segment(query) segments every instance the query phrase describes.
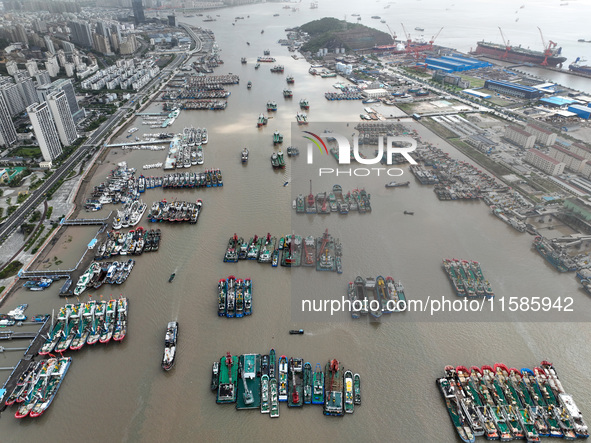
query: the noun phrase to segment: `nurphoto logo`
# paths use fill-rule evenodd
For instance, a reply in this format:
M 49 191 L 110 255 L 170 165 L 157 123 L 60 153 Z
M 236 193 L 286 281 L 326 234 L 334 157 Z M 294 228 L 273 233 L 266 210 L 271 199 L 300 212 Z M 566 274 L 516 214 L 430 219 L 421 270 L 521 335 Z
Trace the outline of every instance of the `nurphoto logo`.
M 371 165 L 380 164 L 384 157 L 385 152 L 386 165 L 392 165 L 394 155 L 399 154 L 412 165 L 418 164 L 409 154 L 415 150 L 417 146 L 416 140 L 410 137 L 387 136 L 384 149 L 384 136 L 379 136 L 378 141 L 377 152 L 374 158 L 368 158 L 360 154 L 359 149 L 359 138 L 357 134 L 353 135 L 353 147 L 345 136 L 332 132 L 326 135 L 320 136 L 314 133 L 307 131 L 302 131 L 305 135 L 302 136 L 309 141 L 307 147 L 307 164 L 313 164 L 313 153 L 317 148 L 322 155 L 330 155 L 329 150 L 323 138 L 327 141 L 336 141 L 338 147 L 331 149 L 338 161 L 339 165 L 351 164 L 351 160 L 354 160 L 360 164 L 365 165 Z M 319 168 L 319 175 L 331 174 L 342 175 L 367 176 L 374 172 L 378 175 L 384 171 L 390 176 L 399 176 L 403 174 L 403 170 L 399 168 L 387 168 L 379 167 L 377 168 L 357 168 L 349 169 Z

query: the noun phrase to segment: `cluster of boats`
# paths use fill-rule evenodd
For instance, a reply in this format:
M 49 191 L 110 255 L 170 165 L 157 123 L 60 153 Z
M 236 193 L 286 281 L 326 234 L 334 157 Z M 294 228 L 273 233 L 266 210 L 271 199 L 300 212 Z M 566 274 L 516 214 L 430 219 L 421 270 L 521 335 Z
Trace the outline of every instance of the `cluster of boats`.
M 217 404 L 235 403 L 238 410 L 257 409 L 273 418 L 279 417 L 279 406 L 281 402 L 286 402 L 288 407 L 300 407 L 311 404 L 323 406 L 325 415 L 334 416 L 342 416 L 346 413 L 353 413 L 355 405 L 361 405 L 360 375 L 342 367 L 341 363 L 335 359 L 328 361 L 324 367 L 317 363 L 313 370 L 311 364 L 300 358 L 280 356 L 277 360 L 275 350 L 271 349 L 268 355 L 246 354 L 238 356 L 228 353 L 218 361 L 213 363 L 212 371 L 211 390 L 217 393 Z
M 284 169 L 285 167 L 285 162 L 283 153 L 281 150 L 277 152 L 273 152 L 270 158 L 272 167 L 274 169 Z
M 360 93 L 356 92 L 328 92 L 326 93 L 325 94 L 325 98 L 330 101 L 341 100 L 361 100 L 365 97 Z
M 183 145 L 177 150 L 175 158 L 173 161 L 173 168 L 179 169 L 180 168 L 188 168 L 192 166 L 204 164 L 204 155 L 202 146 L 193 146 Z
M 54 279 L 48 278 L 35 278 L 37 279 L 32 279 L 27 281 L 23 286 L 24 287 L 32 291 L 41 291 L 47 288 L 52 284 L 53 280 Z
M 433 189 L 437 196 L 438 200 L 456 200 L 465 199 L 469 200 L 480 199 L 482 196 L 478 193 L 474 193 L 469 189 L 464 190 L 457 187 L 449 186 L 450 185 L 437 184 Z
M 270 68 L 270 71 L 274 73 L 283 73 L 284 71 L 284 66 L 282 65 L 275 65 L 274 67 Z
M 298 148 L 293 146 L 289 146 L 287 149 L 287 153 L 289 157 L 295 156 L 299 155 L 299 150 Z
M 300 125 L 307 125 L 308 123 L 307 114 L 305 113 L 298 112 L 296 115 L 296 120 L 299 126 Z
M 276 130 L 273 134 L 273 144 L 275 145 L 283 143 L 283 135 Z
M 534 246 L 540 255 L 546 259 L 554 268 L 560 272 L 569 272 L 576 271 L 578 267 L 576 263 L 566 252 L 562 251 L 552 244 L 549 239 L 541 236 L 536 236 L 533 243 Z
M 425 185 L 438 184 L 439 180 L 438 175 L 426 169 L 421 165 L 411 165 L 410 168 L 411 171 L 421 184 Z
M 87 204 L 98 204 L 102 205 L 107 204 L 127 203 L 139 199 L 139 194 L 137 180 L 134 176 L 136 171 L 135 168 L 128 168 L 126 162 L 120 162 L 116 169 L 112 170 L 107 180 L 94 188 L 89 199 L 87 200 Z
M 230 318 L 240 318 L 244 316 L 248 316 L 252 314 L 252 282 L 250 278 L 240 279 L 232 275 L 225 279 L 220 279 L 218 283 L 218 316 Z
M 357 276 L 354 282 L 348 282 L 348 299 L 351 305 L 350 310 L 353 319 L 358 319 L 360 316 L 370 314 L 373 318 L 378 319 L 384 314 L 388 314 L 405 311 L 407 306 L 404 286 L 401 281 L 396 281 L 390 276 L 385 278 L 381 276 L 364 278 Z
M 154 202 L 148 216 L 148 220 L 151 222 L 161 222 L 165 221 L 170 222 L 187 222 L 191 224 L 196 224 L 202 209 L 203 203 L 200 199 L 195 202 L 196 203 L 180 201 L 168 202 L 165 200 Z
M 118 230 L 118 229 L 136 226 L 139 223 L 147 208 L 147 204 L 140 200 L 135 200 L 126 202 L 122 209 L 117 211 L 116 215 L 114 217 L 112 224 L 113 229 Z
M 309 107 L 309 103 L 307 99 L 301 99 L 299 103 L 301 109 L 308 110 L 310 106 Z
M 258 118 L 257 123 L 257 127 L 260 128 L 268 123 L 268 118 L 266 117 L 261 113 Z
M 339 240 L 334 240 L 327 230 L 321 237 L 308 236 L 303 239 L 299 235 L 292 234 L 281 237 L 278 242 L 276 237 L 269 233 L 264 237 L 253 236 L 249 241 L 234 234 L 229 240 L 223 261 L 234 263 L 240 260 L 256 260 L 260 263 L 270 263 L 274 267 L 280 266 L 291 267 L 305 266 L 310 267 L 315 266 L 318 271 L 335 271 L 342 274 L 342 246 Z
M 292 98 L 293 96 L 293 91 L 287 88 L 286 87 L 283 91 L 283 94 L 284 98 Z
M 494 298 L 494 293 L 489 282 L 485 279 L 479 263 L 475 261 L 462 260 L 456 259 L 443 259 L 443 267 L 451 282 L 458 296 L 481 297 Z
M 21 304 L 14 309 L 10 311 L 6 314 L 0 314 L 0 327 L 12 326 L 19 322 L 25 321 L 28 317 L 23 312 L 28 308 L 28 304 Z
M 28 416 L 33 418 L 41 416 L 51 404 L 66 374 L 71 363 L 71 357 L 53 357 L 46 360 L 42 360 L 37 362 L 31 361 L 28 366 L 19 379 L 14 389 L 5 401 L 5 405 L 8 406 L 18 403 L 19 407 L 14 416 L 20 419 Z
M 315 195 L 311 192 L 306 198 L 300 193 L 292 205 L 296 212 L 302 214 L 329 214 L 332 212 L 338 212 L 345 215 L 351 211 L 357 211 L 361 213 L 371 212 L 371 205 L 370 201 L 371 195 L 367 193 L 364 189 L 355 189 L 343 195 L 342 187 L 336 183 L 330 193 L 323 192 Z
M 56 322 L 39 351 L 39 355 L 47 355 L 53 352 L 61 353 L 67 350 L 80 350 L 85 344 L 93 345 L 98 342 L 104 344 L 108 343 L 112 339 L 117 342 L 123 340 L 127 331 L 128 299 L 122 297 L 118 299 L 112 299 L 108 301 L 100 301 L 90 300 L 86 302 L 75 304 L 68 304 L 60 309 Z
M 95 260 L 109 259 L 114 256 L 125 255 L 139 255 L 145 252 L 158 251 L 161 238 L 161 233 L 160 229 L 155 229 L 146 230 L 142 227 L 139 227 L 135 230 L 131 230 L 127 233 L 112 230 L 108 232 L 105 240 L 95 247 Z
M 490 440 L 510 441 L 514 439 L 525 439 L 528 443 L 539 442 L 542 437 L 552 437 L 570 440 L 589 437 L 588 428 L 571 395 L 566 393 L 552 364 L 547 361 L 542 361 L 540 366 L 533 369 L 525 368 L 518 370 L 497 362 L 493 367 L 486 365 L 481 367 L 473 366 L 468 370 L 465 366 L 454 367 L 450 365 L 445 367 L 445 376 L 436 380 L 453 424 L 460 438 L 465 442 L 474 442 L 476 437 L 483 436 Z
M 191 188 L 196 187 L 200 188 L 207 187 L 223 187 L 223 177 L 220 169 L 212 169 L 201 172 L 191 172 L 167 174 L 162 179 L 161 187 L 166 188 Z
M 101 263 L 93 261 L 89 267 L 79 278 L 73 292 L 74 296 L 78 296 L 87 289 L 91 288 L 98 289 L 104 284 L 122 284 L 129 276 L 135 264 L 135 260 L 129 259 L 126 261 L 118 261 Z

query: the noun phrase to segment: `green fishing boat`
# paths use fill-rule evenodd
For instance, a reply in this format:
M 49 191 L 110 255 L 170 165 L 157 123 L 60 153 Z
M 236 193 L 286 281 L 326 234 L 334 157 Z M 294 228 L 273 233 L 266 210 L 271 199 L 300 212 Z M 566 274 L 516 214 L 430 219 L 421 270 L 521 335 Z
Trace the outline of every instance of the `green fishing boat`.
M 354 389 L 354 404 L 357 405 L 361 405 L 361 398 L 360 379 L 360 375 L 356 373 L 355 375 L 354 373 L 354 381 L 353 385 Z
M 351 371 L 347 370 L 344 374 L 344 391 L 345 399 L 344 403 L 345 413 L 354 413 L 354 396 L 353 379 L 353 375 Z
M 228 352 L 226 356 L 220 359 L 219 376 L 219 382 L 216 402 L 220 404 L 223 403 L 236 403 L 236 383 L 238 379 L 238 356 L 233 356 Z
M 240 356 L 238 364 L 239 369 L 238 374 L 240 379 L 237 385 L 236 408 L 240 410 L 245 409 L 259 409 L 261 406 L 261 389 L 260 366 L 260 354 L 246 354 Z
M 270 401 L 270 394 L 269 377 L 267 374 L 263 374 L 261 378 L 261 413 L 270 413 L 271 402 Z
M 276 378 L 271 378 L 269 382 L 270 388 L 270 418 L 279 418 L 279 408 L 278 391 L 277 382 Z
M 306 362 L 304 365 L 303 376 L 303 388 L 304 404 L 311 404 L 312 400 L 312 394 L 313 390 L 312 385 L 312 368 L 310 363 Z

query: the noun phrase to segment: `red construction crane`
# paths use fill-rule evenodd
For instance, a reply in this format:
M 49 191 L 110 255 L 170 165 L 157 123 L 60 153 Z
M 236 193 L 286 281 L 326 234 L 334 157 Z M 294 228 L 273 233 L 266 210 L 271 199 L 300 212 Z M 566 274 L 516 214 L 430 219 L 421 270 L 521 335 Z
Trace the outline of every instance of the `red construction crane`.
M 405 28 L 403 23 L 401 23 L 405 37 L 407 38 L 406 49 L 406 51 L 409 55 L 412 51 L 411 44 L 412 42 L 410 34 L 408 33 L 407 32 Z
M 435 36 L 433 36 L 429 42 L 429 50 L 432 50 L 433 48 L 433 44 L 435 40 L 436 40 L 440 33 L 443 29 L 443 27 L 442 26 Z
M 498 28 L 499 30 L 504 44 L 505 46 L 505 52 L 502 57 L 502 58 L 506 58 L 507 57 L 508 53 L 511 49 L 511 47 L 508 40 L 505 40 L 502 30 L 499 26 Z
M 554 42 L 550 40 L 547 46 L 542 32 L 542 31 L 540 27 L 538 27 L 543 44 L 544 48 L 544 55 L 545 57 L 541 65 L 546 66 L 548 65 L 548 57 L 552 56 L 553 53 L 552 48 L 556 47 L 557 43 Z
M 393 40 L 393 43 L 395 46 L 396 42 L 396 38 L 397 38 L 396 34 L 392 31 L 387 23 L 386 24 L 387 28 L 389 31 Z

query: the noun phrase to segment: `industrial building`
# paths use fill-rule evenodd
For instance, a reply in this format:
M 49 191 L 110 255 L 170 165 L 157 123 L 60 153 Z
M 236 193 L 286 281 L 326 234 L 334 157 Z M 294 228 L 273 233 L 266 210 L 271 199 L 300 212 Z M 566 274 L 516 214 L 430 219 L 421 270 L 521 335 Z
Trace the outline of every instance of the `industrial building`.
M 535 88 L 531 87 L 508 82 L 493 80 L 486 80 L 484 87 L 489 90 L 502 94 L 515 97 L 527 99 L 537 99 L 544 93 Z
M 439 70 L 450 73 L 453 72 L 458 72 L 481 68 L 492 66 L 492 64 L 481 60 L 457 56 L 443 56 L 441 57 L 429 57 L 425 59 L 425 63 L 428 69 L 435 70 Z
M 577 104 L 573 104 L 573 105 L 568 106 L 567 110 L 576 114 L 577 114 L 577 116 L 581 118 L 588 119 L 591 117 L 591 107 L 586 106 Z

